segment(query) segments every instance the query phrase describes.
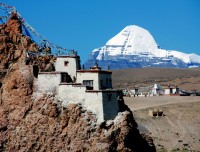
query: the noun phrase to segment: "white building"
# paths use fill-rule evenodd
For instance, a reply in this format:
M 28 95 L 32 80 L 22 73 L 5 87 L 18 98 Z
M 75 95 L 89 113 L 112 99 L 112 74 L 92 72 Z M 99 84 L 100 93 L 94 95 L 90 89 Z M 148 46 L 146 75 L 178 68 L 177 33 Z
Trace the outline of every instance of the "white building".
M 165 95 L 178 94 L 179 94 L 179 88 L 176 86 L 168 85 L 170 86 L 165 87 Z
M 135 96 L 133 97 L 137 96 L 141 97 L 154 96 L 158 96 L 164 94 L 164 92 L 162 86 L 158 84 L 153 84 L 155 85 L 152 85 L 144 87 L 139 87 L 132 90 L 130 90 L 130 91 L 131 96 Z
M 39 93 L 43 93 L 45 94 L 50 92 L 56 94 L 57 98 L 61 101 L 63 106 L 67 106 L 70 103 L 81 103 L 86 109 L 91 111 L 96 114 L 97 119 L 98 123 L 102 122 L 105 120 L 113 119 L 119 111 L 119 103 L 118 99 L 121 94 L 121 91 L 112 89 L 112 80 L 111 76 L 112 72 L 110 71 L 101 70 L 97 65 L 88 70 L 80 69 L 80 57 L 75 54 L 70 56 L 58 56 L 56 60 L 55 67 L 56 70 L 52 72 L 38 72 L 38 78 L 36 82 L 37 89 Z

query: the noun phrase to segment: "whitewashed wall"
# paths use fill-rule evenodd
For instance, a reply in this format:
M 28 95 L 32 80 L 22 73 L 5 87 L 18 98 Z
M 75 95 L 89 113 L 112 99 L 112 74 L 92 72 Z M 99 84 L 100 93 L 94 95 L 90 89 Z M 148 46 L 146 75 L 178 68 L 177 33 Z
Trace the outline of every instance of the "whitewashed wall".
M 39 73 L 38 75 L 38 79 L 36 81 L 37 90 L 38 92 L 46 94 L 47 93 L 57 93 L 57 89 L 59 85 L 59 84 L 61 81 L 61 74 L 59 73 L 49 74 L 43 73 Z
M 78 58 L 68 57 L 57 57 L 56 61 L 55 66 L 56 71 L 61 72 L 67 72 L 71 77 L 73 80 L 73 77 L 76 77 L 76 70 L 78 70 Z M 69 62 L 67 66 L 65 66 L 65 61 L 68 61 Z
M 96 114 L 97 119 L 97 123 L 100 123 L 104 121 L 103 105 L 103 97 L 102 92 L 86 92 L 85 105 L 87 108 L 87 110 L 89 110 Z
M 93 80 L 93 89 L 95 90 L 99 90 L 99 78 L 98 73 L 91 73 L 81 72 L 77 72 L 77 83 L 83 83 L 83 80 Z
M 61 102 L 62 100 L 62 105 L 65 106 L 66 106 L 70 103 L 80 103 L 84 105 L 85 99 L 85 95 L 86 87 L 79 86 L 65 85 L 59 85 L 58 92 L 58 98 Z
M 166 95 L 170 94 L 170 89 L 165 89 L 165 94 L 168 94 Z
M 92 73 L 94 72 L 77 72 L 77 83 L 83 83 L 83 80 L 93 80 L 93 89 L 96 90 L 101 90 L 102 88 L 101 89 L 101 85 L 100 81 L 102 80 L 103 82 L 103 86 L 107 88 L 112 88 L 112 82 L 111 73 L 106 73 L 96 72 Z M 111 84 L 109 86 L 109 80 L 111 80 Z M 108 80 L 108 84 L 106 84 L 106 79 Z
M 177 90 L 176 88 L 173 88 L 173 93 L 175 94 Z
M 104 121 L 103 104 L 103 98 L 102 92 L 86 92 L 86 87 L 81 86 L 77 86 L 69 85 L 65 84 L 67 85 L 60 85 L 58 91 L 58 98 L 62 103 L 63 106 L 66 106 L 71 103 L 81 103 L 86 109 L 91 111 L 95 114 L 96 114 L 98 124 Z
M 165 89 L 165 94 L 170 94 L 170 89 Z M 176 88 L 173 88 L 172 91 L 173 94 L 176 93 Z

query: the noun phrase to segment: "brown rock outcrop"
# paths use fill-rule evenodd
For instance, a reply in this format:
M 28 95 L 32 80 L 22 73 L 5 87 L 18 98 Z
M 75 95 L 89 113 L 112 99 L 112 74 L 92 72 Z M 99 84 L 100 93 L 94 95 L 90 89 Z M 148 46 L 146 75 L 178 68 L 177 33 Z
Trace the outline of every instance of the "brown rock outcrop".
M 36 63 L 37 65 L 38 63 L 39 68 L 45 71 L 46 70 L 53 70 L 53 68 L 49 69 L 49 63 L 54 62 L 55 58 L 51 55 L 42 56 L 38 57 L 37 53 L 41 52 L 42 51 L 48 55 L 50 51 L 49 47 L 43 48 L 39 48 L 39 47 L 36 43 L 32 41 L 30 37 L 26 36 L 23 35 L 22 30 L 21 21 L 20 21 L 15 13 L 13 13 L 6 24 L 5 23 L 0 25 L 0 70 L 3 69 L 8 69 L 11 64 L 18 61 L 18 60 L 26 62 L 26 64 L 32 65 Z M 27 53 L 29 57 L 27 59 Z
M 127 111 L 121 113 L 112 121 L 105 122 L 99 125 L 96 124 L 96 120 L 94 116 L 90 113 L 78 105 L 72 104 L 64 109 L 60 109 L 53 96 L 49 96 L 47 97 L 43 97 L 29 105 L 23 106 L 22 110 L 14 114 L 21 118 L 17 124 L 15 119 L 9 119 L 7 123 L 11 125 L 5 132 L 9 135 L 6 139 L 6 142 L 2 140 L 3 150 L 6 151 L 18 151 L 22 150 L 29 151 L 89 151 L 141 151 L 153 151 L 153 145 L 150 149 L 150 144 L 154 144 L 152 142 L 148 145 L 145 139 L 141 136 L 136 128 L 134 120 L 131 113 Z M 5 138 L 4 133 L 0 136 Z
M 15 151 L 85 151 L 93 152 L 104 151 L 137 151 L 148 152 L 155 151 L 152 138 L 148 137 L 149 144 L 146 140 L 148 136 L 141 136 L 138 130 L 132 114 L 126 105 L 122 101 L 121 106 L 121 111 L 115 119 L 97 125 L 95 115 L 84 109 L 80 105 L 72 104 L 68 105 L 66 108 L 62 107 L 53 94 L 49 95 L 43 95 L 39 97 L 33 94 L 33 83 L 34 81 L 33 68 L 32 64 L 25 64 L 24 59 L 25 49 L 32 47 L 33 51 L 37 51 L 37 47 L 29 38 L 22 35 L 20 22 L 16 17 L 16 15 L 12 15 L 7 24 L 0 25 L 0 39 L 1 43 L 0 48 L 0 63 L 1 71 L 0 80 L 1 84 L 0 89 L 0 151 L 12 152 Z M 49 69 L 48 65 L 56 59 L 52 56 L 47 56 L 39 58 L 40 63 L 45 65 L 43 69 Z M 32 62 L 39 62 L 33 58 Z

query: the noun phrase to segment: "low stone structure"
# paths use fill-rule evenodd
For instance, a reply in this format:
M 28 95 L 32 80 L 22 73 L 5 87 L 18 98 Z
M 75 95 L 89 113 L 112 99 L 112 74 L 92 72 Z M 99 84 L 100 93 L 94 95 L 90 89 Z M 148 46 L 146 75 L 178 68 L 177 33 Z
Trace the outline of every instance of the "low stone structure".
M 86 109 L 91 111 L 96 114 L 98 124 L 99 123 L 105 120 L 113 119 L 119 111 L 119 105 L 118 101 L 120 94 L 121 96 L 121 91 L 112 89 L 112 80 L 111 76 L 112 72 L 110 70 L 106 71 L 101 69 L 97 64 L 89 70 L 81 69 L 80 66 L 80 57 L 76 54 L 68 56 L 58 56 L 55 63 L 55 71 L 51 72 L 39 72 L 38 77 L 35 83 L 37 87 L 37 92 L 45 94 L 52 93 L 56 94 L 57 98 L 61 101 L 63 106 L 67 106 L 70 103 L 79 103 L 83 105 Z
M 149 115 L 153 117 L 160 117 L 165 116 L 163 114 L 163 110 L 159 109 L 155 109 L 153 110 L 149 110 Z

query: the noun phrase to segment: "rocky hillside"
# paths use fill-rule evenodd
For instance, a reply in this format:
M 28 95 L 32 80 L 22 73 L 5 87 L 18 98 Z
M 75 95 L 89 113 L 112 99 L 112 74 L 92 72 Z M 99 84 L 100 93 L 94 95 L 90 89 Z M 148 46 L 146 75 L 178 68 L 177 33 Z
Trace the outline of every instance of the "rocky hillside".
M 39 48 L 36 43 L 32 42 L 30 38 L 23 35 L 20 21 L 14 13 L 6 24 L 0 25 L 0 151 L 4 151 L 8 152 L 15 151 L 139 151 L 148 152 L 155 151 L 154 145 L 151 137 L 145 134 L 141 135 L 137 129 L 137 125 L 129 108 L 122 102 L 121 105 L 121 111 L 115 119 L 97 125 L 95 116 L 90 112 L 84 109 L 79 105 L 72 104 L 65 108 L 61 107 L 59 101 L 55 98 L 53 94 L 43 95 L 39 97 L 34 96 L 34 75 L 33 66 L 38 63 L 40 70 L 48 70 L 55 58 L 51 56 L 49 57 L 34 58 L 34 57 L 27 62 L 26 57 L 27 51 L 38 52 Z

